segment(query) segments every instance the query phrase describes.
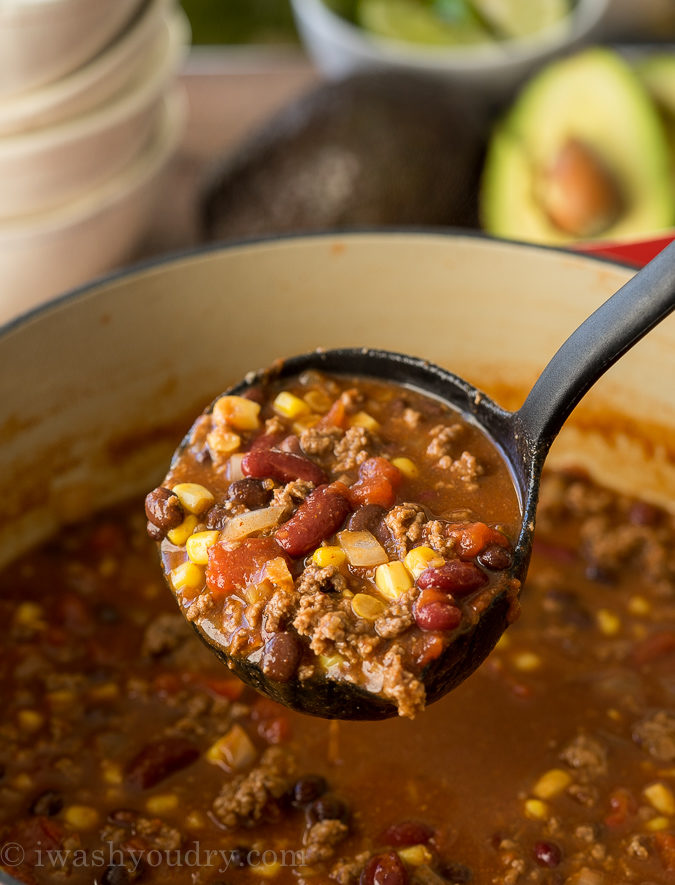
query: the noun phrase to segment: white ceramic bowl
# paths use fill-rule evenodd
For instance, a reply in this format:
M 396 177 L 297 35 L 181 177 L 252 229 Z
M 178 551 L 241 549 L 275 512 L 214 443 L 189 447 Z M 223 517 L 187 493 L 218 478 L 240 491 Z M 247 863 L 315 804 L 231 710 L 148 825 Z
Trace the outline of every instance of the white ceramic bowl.
M 175 91 L 162 100 L 161 109 L 149 142 L 132 164 L 85 196 L 58 209 L 19 221 L 0 222 L 0 319 L 10 316 L 70 287 L 80 284 L 125 260 L 137 246 L 151 219 L 164 172 L 179 143 L 184 128 L 185 102 L 182 91 Z
M 151 65 L 142 76 L 114 100 L 85 115 L 58 126 L 0 139 L 0 221 L 14 219 L 55 208 L 86 193 L 119 172 L 136 156 L 147 141 L 156 121 L 163 95 L 184 57 L 189 39 L 189 28 L 184 14 L 176 11 L 170 31 L 170 36 L 160 56 L 153 59 Z
M 64 76 L 92 58 L 126 25 L 139 5 L 139 0 L 4 0 L 0 5 L 0 97 L 17 94 Z
M 573 329 L 632 274 L 624 267 L 577 255 L 464 235 L 375 233 L 303 237 L 212 249 L 189 256 L 166 259 L 90 285 L 43 308 L 0 333 L 0 563 L 65 520 L 133 494 L 139 496 L 163 477 L 171 453 L 191 419 L 218 393 L 250 369 L 317 346 L 370 345 L 421 355 L 456 371 L 491 394 L 505 407 L 517 406 L 543 366 Z M 675 314 L 664 321 L 603 377 L 573 414 L 549 456 L 557 463 L 590 468 L 603 483 L 675 507 Z
M 451 47 L 426 47 L 376 37 L 346 21 L 333 12 L 320 0 L 291 0 L 296 22 L 305 45 L 319 67 L 330 77 L 340 77 L 362 68 L 391 68 L 417 73 L 440 75 L 447 79 L 457 81 L 488 94 L 499 94 L 512 88 L 539 64 L 556 53 L 571 47 L 589 36 L 605 15 L 610 0 L 578 0 L 574 13 L 559 24 L 528 38 L 497 42 L 487 45 Z
M 174 0 L 147 0 L 133 20 L 103 51 L 82 67 L 59 80 L 22 94 L 0 99 L 0 136 L 27 132 L 66 121 L 90 111 L 124 90 L 153 64 L 155 58 L 165 52 L 170 38 L 169 30 L 175 5 Z

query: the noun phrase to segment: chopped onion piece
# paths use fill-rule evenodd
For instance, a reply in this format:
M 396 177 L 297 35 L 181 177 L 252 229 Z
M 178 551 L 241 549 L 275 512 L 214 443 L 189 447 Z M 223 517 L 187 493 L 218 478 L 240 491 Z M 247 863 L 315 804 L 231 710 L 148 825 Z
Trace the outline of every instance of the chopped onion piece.
M 284 505 L 275 505 L 269 507 L 247 512 L 232 518 L 227 522 L 220 536 L 220 540 L 228 542 L 240 540 L 252 534 L 272 527 L 279 522 L 286 510 Z
M 242 460 L 244 456 L 244 453 L 235 453 L 229 459 L 227 467 L 227 479 L 231 482 L 237 481 L 243 479 L 244 477 L 241 467 Z
M 379 565 L 388 562 L 388 555 L 372 533 L 368 531 L 343 531 L 338 534 L 339 541 L 351 565 L 358 567 L 367 567 Z

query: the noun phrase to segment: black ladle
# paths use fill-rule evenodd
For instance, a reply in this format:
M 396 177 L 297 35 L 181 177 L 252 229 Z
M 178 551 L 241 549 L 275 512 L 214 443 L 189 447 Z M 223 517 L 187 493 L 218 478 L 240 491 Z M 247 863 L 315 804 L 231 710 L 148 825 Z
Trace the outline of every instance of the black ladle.
M 541 374 L 519 411 L 507 412 L 481 392 L 462 379 L 426 361 L 401 354 L 371 349 L 344 349 L 318 351 L 288 359 L 271 370 L 254 373 L 226 392 L 240 394 L 269 377 L 282 378 L 297 375 L 311 368 L 329 373 L 380 378 L 411 386 L 451 404 L 480 425 L 509 462 L 523 505 L 522 523 L 510 575 L 522 582 L 526 575 L 531 554 L 542 467 L 552 443 L 572 410 L 597 380 L 640 339 L 675 309 L 675 243 L 671 244 L 599 308 L 568 338 Z M 256 663 L 229 655 L 217 643 L 198 629 L 199 636 L 248 684 L 294 710 L 328 718 L 379 719 L 397 715 L 395 705 L 352 684 L 316 677 L 304 682 L 295 679 L 283 684 L 269 680 Z M 428 703 L 437 700 L 469 676 L 488 655 L 508 625 L 509 598 L 506 592 L 497 596 L 473 629 L 456 637 L 443 655 L 427 667 L 423 674 Z M 175 454 L 177 459 L 188 442 L 188 436 Z

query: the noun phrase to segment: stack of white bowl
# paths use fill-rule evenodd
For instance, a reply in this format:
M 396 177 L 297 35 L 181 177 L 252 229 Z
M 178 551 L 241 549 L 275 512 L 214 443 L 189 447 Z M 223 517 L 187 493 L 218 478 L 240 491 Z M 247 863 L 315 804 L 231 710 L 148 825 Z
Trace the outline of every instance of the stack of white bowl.
M 184 99 L 175 80 L 191 36 L 187 20 L 173 0 L 0 0 L 0 316 L 17 312 L 122 263 L 138 245 L 151 220 L 163 173 L 181 138 L 185 116 Z

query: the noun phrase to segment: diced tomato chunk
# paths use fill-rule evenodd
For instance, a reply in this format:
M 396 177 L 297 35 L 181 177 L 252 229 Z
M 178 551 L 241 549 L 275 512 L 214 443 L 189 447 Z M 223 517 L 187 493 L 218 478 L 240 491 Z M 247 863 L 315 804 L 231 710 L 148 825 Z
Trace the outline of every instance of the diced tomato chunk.
M 511 547 L 510 542 L 503 533 L 482 522 L 454 526 L 448 533 L 457 540 L 459 557 L 463 559 L 472 559 L 480 553 L 488 546 L 494 544 L 507 548 Z
M 329 410 L 320 420 L 318 426 L 321 427 L 339 427 L 346 430 L 348 424 L 348 417 L 346 411 L 345 403 L 342 397 L 339 397 L 333 404 Z
M 402 481 L 403 476 L 400 470 L 386 458 L 382 457 L 372 457 L 363 462 L 359 469 L 359 477 L 362 479 L 368 477 L 384 477 L 389 481 L 392 487 L 396 490 Z
M 270 560 L 280 556 L 286 558 L 286 555 L 274 538 L 270 537 L 245 539 L 237 548 L 229 548 L 220 542 L 210 548 L 206 577 L 207 586 L 216 595 L 228 594 L 243 588 L 254 579 L 256 575 L 265 565 Z
M 353 507 L 364 505 L 378 505 L 387 509 L 391 508 L 395 501 L 395 493 L 390 481 L 385 476 L 370 476 L 358 480 L 349 490 L 349 499 Z
M 637 808 L 635 800 L 631 793 L 626 788 L 617 788 L 610 796 L 609 800 L 610 808 L 610 812 L 605 818 L 605 823 L 608 827 L 615 828 L 623 826 L 627 821 L 630 815 L 636 814 Z
M 671 833 L 661 832 L 654 833 L 654 841 L 659 858 L 664 869 L 670 872 L 675 872 L 675 835 Z

